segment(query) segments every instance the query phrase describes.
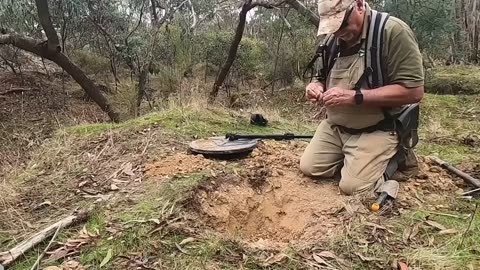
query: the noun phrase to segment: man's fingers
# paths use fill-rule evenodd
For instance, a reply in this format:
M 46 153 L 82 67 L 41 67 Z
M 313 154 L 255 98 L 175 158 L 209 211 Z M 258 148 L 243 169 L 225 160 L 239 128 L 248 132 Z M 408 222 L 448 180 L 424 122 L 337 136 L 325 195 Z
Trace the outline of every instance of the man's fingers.
M 327 94 L 323 96 L 323 101 L 326 102 L 332 100 L 334 97 L 335 96 L 331 93 Z
M 333 100 L 328 100 L 330 101 L 324 101 L 324 105 L 327 107 L 328 107 L 332 106 L 337 105 Z

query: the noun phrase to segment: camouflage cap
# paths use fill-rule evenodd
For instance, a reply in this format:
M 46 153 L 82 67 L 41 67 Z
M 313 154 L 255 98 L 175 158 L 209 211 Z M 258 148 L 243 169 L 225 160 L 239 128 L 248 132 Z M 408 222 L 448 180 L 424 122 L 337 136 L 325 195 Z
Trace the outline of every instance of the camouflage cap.
M 356 0 L 318 0 L 318 10 L 320 21 L 318 30 L 317 35 L 329 34 L 337 31 L 340 27 L 345 16 L 345 14 L 348 9 Z

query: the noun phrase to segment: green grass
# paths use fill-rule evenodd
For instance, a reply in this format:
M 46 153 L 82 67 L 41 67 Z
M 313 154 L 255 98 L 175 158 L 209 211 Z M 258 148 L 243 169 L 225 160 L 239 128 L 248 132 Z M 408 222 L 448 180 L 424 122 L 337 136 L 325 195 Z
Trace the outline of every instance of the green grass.
M 427 92 L 431 93 L 448 94 L 480 94 L 480 90 L 478 86 L 480 85 L 480 67 L 476 66 L 441 66 L 433 69 L 427 74 L 425 87 Z
M 95 135 L 113 129 L 129 129 L 142 127 L 157 124 L 176 135 L 188 137 L 195 136 L 202 137 L 216 135 L 220 136 L 230 132 L 269 133 L 282 133 L 294 131 L 306 133 L 313 133 L 315 129 L 312 125 L 305 124 L 301 121 L 271 121 L 267 127 L 262 127 L 250 125 L 248 116 L 242 116 L 220 109 L 206 109 L 198 110 L 190 108 L 173 108 L 140 117 L 116 124 L 110 123 L 105 123 L 81 125 L 67 128 L 64 130 L 69 134 L 73 134 L 86 136 L 91 135 Z
M 443 213 L 458 216 L 469 214 L 473 217 L 467 219 L 451 217 L 452 216 L 437 215 L 424 210 L 418 210 L 409 215 L 403 217 L 404 219 L 411 220 L 411 224 L 420 220 L 425 220 L 427 216 L 431 220 L 440 223 L 448 229 L 455 229 L 457 232 L 453 234 L 440 235 L 437 229 L 427 226 L 423 226 L 416 238 L 420 239 L 426 242 L 430 241 L 432 245 L 420 246 L 411 245 L 402 252 L 403 257 L 408 258 L 411 265 L 417 265 L 425 269 L 478 269 L 480 266 L 480 236 L 478 233 L 480 230 L 480 210 L 474 216 L 474 203 L 468 203 L 461 201 L 456 201 L 451 210 Z M 480 204 L 480 199 L 475 202 Z
M 426 94 L 422 102 L 421 109 L 421 120 L 419 134 L 421 139 L 418 146 L 418 152 L 423 155 L 435 155 L 449 162 L 458 163 L 468 161 L 480 161 L 478 149 L 473 148 L 463 143 L 463 139 L 467 136 L 478 133 L 480 126 L 479 114 L 480 110 L 480 97 L 476 96 L 460 96 L 444 95 Z

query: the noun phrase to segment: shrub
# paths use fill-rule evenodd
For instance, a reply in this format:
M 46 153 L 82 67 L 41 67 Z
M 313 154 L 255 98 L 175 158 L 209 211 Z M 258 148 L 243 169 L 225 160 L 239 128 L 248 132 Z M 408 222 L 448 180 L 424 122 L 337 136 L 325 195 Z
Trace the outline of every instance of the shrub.
M 110 60 L 107 58 L 92 52 L 85 50 L 78 49 L 80 50 L 75 50 L 70 53 L 70 56 L 73 62 L 80 66 L 87 74 L 97 74 L 107 72 L 110 70 Z

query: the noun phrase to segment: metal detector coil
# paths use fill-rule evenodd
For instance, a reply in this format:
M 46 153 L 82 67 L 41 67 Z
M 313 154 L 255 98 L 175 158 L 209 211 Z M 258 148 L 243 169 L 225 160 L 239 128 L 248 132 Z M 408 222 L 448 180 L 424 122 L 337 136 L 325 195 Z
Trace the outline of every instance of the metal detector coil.
M 230 157 L 237 156 L 250 153 L 257 145 L 257 139 L 243 139 L 231 140 L 222 135 L 218 137 L 211 137 L 207 139 L 201 139 L 190 142 L 189 148 L 192 153 L 201 154 L 208 156 L 215 157 Z

